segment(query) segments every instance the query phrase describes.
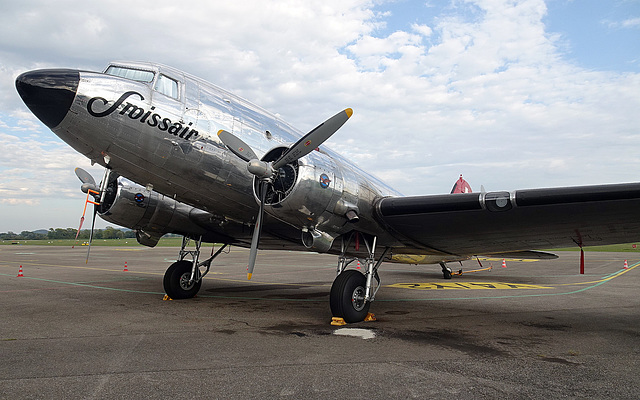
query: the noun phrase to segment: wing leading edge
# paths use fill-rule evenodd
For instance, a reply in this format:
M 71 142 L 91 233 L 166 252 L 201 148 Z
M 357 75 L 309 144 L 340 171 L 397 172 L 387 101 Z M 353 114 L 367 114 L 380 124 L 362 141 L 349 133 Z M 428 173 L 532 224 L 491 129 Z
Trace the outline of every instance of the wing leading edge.
M 464 256 L 572 246 L 585 246 L 632 242 L 640 239 L 640 183 L 523 190 L 508 192 L 470 193 L 457 194 L 383 198 L 377 205 L 378 215 L 389 231 L 409 248 L 413 248 L 423 254 L 443 254 Z

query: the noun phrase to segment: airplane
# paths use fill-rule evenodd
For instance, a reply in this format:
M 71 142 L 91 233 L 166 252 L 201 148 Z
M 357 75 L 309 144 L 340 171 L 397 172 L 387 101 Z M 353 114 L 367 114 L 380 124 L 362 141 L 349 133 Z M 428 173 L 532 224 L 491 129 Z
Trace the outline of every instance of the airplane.
M 211 83 L 169 66 L 147 62 L 111 62 L 102 73 L 72 69 L 44 69 L 25 72 L 16 78 L 16 90 L 34 115 L 75 150 L 106 169 L 99 185 L 86 171 L 76 169 L 83 191 L 96 202 L 94 214 L 109 222 L 135 230 L 138 243 L 153 248 L 164 234 L 173 233 L 184 236 L 178 259 L 165 272 L 162 284 L 169 298 L 180 299 L 195 297 L 213 261 L 228 244 L 249 248 L 248 279 L 253 275 L 259 249 L 301 250 L 338 255 L 336 275 L 330 291 L 330 308 L 335 320 L 347 324 L 375 318 L 369 311 L 382 282 L 378 271 L 383 262 L 441 265 L 444 278 L 452 278 L 447 263 L 482 255 L 554 258 L 553 254 L 531 250 L 632 242 L 640 239 L 640 183 L 633 183 L 507 191 L 473 192 L 462 184 L 456 194 L 405 196 L 323 145 L 354 113 L 346 108 L 305 134 L 273 114 Z M 201 243 L 220 243 L 218 251 L 204 261 L 199 260 Z M 363 271 L 352 268 L 354 259 L 363 261 Z

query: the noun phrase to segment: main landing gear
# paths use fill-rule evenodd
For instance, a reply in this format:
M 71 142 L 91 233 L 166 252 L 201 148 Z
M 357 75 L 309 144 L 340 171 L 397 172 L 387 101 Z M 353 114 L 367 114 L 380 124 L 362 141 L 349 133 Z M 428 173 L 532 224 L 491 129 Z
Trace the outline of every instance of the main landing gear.
M 369 318 L 373 318 L 369 311 L 370 305 L 381 285 L 378 269 L 390 250 L 390 247 L 386 248 L 376 263 L 375 259 L 376 237 L 370 242 L 364 237 L 364 242 L 367 248 L 368 256 L 364 262 L 365 272 L 360 271 L 346 268 L 358 258 L 346 259 L 345 254 L 349 244 L 343 236 L 341 254 L 338 261 L 337 276 L 332 285 L 330 295 L 330 304 L 335 324 L 359 322 Z M 374 288 L 373 279 L 377 280 L 377 284 Z
M 442 269 L 444 279 L 452 279 L 452 269 L 448 267 L 447 267 L 445 262 L 441 262 L 439 263 Z
M 227 246 L 226 243 L 218 249 L 216 253 L 206 260 L 198 263 L 202 241 L 201 236 L 195 243 L 195 250 L 186 250 L 191 238 L 183 237 L 181 248 L 179 255 L 179 260 L 174 263 L 166 270 L 163 281 L 165 292 L 170 299 L 185 299 L 194 297 L 200 289 L 203 277 L 209 272 L 211 263 Z M 191 257 L 191 261 L 186 259 L 187 255 Z M 200 270 L 204 267 L 204 271 Z

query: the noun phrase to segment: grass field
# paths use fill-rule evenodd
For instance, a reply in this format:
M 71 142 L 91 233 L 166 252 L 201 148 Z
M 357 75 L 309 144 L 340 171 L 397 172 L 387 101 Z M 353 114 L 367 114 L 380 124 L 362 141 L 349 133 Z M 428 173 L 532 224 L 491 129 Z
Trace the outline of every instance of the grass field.
M 598 246 L 584 247 L 585 253 L 590 251 L 595 252 L 640 252 L 640 244 L 635 249 L 635 243 L 630 243 L 626 244 L 621 244 Z M 549 252 L 560 251 L 577 251 L 581 250 L 577 247 L 565 248 L 553 249 L 545 250 Z
M 0 245 L 31 245 L 54 246 L 73 246 L 75 242 L 73 239 L 60 239 L 58 240 L 6 240 L 0 241 Z M 135 247 L 142 246 L 137 242 L 135 238 L 128 238 L 126 239 L 97 239 L 92 242 L 92 246 L 106 246 L 119 247 L 130 246 Z M 171 237 L 169 238 L 163 238 L 159 241 L 158 246 L 167 247 L 180 247 L 182 242 L 182 237 Z M 78 240 L 77 245 L 78 246 L 86 245 L 87 241 L 85 240 Z
M 14 241 L 8 240 L 0 241 L 0 245 L 32 245 L 55 246 L 67 246 L 71 247 L 75 241 L 71 239 L 65 239 L 61 240 L 22 240 Z M 585 247 L 585 251 L 604 252 L 640 252 L 640 246 L 634 249 L 634 244 L 621 244 L 601 246 Z M 133 247 L 142 246 L 132 237 L 127 239 L 98 239 L 93 241 L 92 246 L 111 246 L 115 247 L 122 246 L 129 246 Z M 159 241 L 158 246 L 163 247 L 180 247 L 182 239 L 179 237 L 172 237 L 168 238 L 163 238 Z M 579 247 L 575 247 L 558 249 L 553 249 L 543 250 L 548 252 L 561 251 L 579 251 Z M 83 245 L 87 241 L 78 241 L 77 246 Z

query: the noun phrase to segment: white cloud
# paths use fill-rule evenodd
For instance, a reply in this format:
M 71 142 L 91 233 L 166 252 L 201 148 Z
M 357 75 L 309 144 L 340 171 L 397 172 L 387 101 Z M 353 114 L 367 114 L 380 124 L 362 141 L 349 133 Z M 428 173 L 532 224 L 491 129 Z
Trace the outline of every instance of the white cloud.
M 3 198 L 5 199 L 0 199 L 0 204 L 11 205 L 17 205 L 36 206 L 40 205 L 40 201 L 37 199 L 33 199 L 11 198 Z
M 330 141 L 329 145 L 408 194 L 446 193 L 461 172 L 474 188 L 483 183 L 489 190 L 637 180 L 640 74 L 588 70 L 565 60 L 558 38 L 548 33 L 543 22 L 547 9 L 543 0 L 474 0 L 452 1 L 442 14 L 427 18 L 436 8 L 424 2 L 417 6 L 407 31 L 398 30 L 384 36 L 378 33 L 389 13 L 375 13 L 373 0 L 332 0 L 328 2 L 225 2 L 191 1 L 188 5 L 166 0 L 128 3 L 125 11 L 108 3 L 69 1 L 50 3 L 39 1 L 8 3 L 0 16 L 0 118 L 10 116 L 12 120 L 0 121 L 0 145 L 14 153 L 0 160 L 0 169 L 12 169 L 0 182 L 9 187 L 28 187 L 41 198 L 72 195 L 78 191 L 72 168 L 86 160 L 58 140 L 30 115 L 16 94 L 13 81 L 20 72 L 39 67 L 73 67 L 100 70 L 112 59 L 142 59 L 173 65 L 229 89 L 274 112 L 304 131 L 345 107 L 353 107 L 355 115 Z M 27 198 L 0 195 L 0 199 Z M 625 23 L 632 28 L 635 23 L 631 18 Z
M 631 18 L 625 20 L 621 22 L 622 27 L 627 28 L 636 28 L 640 27 L 640 18 Z
M 619 28 L 630 29 L 635 29 L 640 28 L 640 18 L 636 17 L 637 18 L 630 18 L 620 21 L 604 20 L 603 23 L 610 28 L 619 29 Z

